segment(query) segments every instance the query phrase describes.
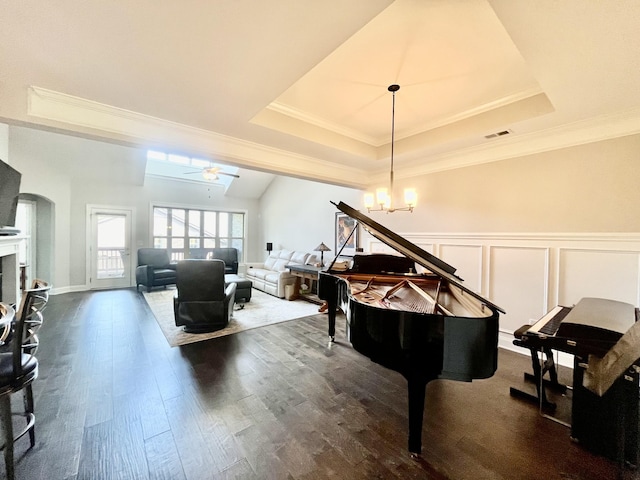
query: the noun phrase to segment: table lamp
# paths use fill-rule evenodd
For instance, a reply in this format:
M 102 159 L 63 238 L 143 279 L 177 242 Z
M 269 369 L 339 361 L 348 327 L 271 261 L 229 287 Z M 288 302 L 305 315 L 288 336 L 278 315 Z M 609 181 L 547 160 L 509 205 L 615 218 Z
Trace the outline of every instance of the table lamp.
M 320 251 L 321 253 L 321 265 L 324 266 L 324 262 L 323 257 L 324 251 L 331 251 L 331 249 L 323 243 L 322 243 L 313 250 L 315 251 Z

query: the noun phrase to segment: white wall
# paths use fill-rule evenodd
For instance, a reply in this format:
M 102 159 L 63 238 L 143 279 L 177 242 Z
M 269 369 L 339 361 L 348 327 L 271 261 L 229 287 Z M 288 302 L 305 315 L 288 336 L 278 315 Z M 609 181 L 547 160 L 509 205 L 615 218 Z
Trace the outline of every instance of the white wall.
M 22 134 L 27 130 L 10 127 L 9 134 L 9 148 L 14 167 L 22 173 L 20 193 L 28 193 L 38 195 L 49 200 L 54 204 L 53 215 L 53 226 L 50 239 L 42 238 L 38 239 L 53 246 L 53 255 L 51 273 L 51 278 L 46 279 L 52 284 L 54 289 L 68 287 L 70 283 L 70 251 L 69 247 L 71 238 L 70 221 L 70 210 L 71 200 L 70 179 L 67 173 L 59 171 L 56 167 L 57 160 L 64 160 L 59 151 L 50 148 L 47 138 L 26 136 Z
M 418 209 L 412 214 L 398 212 L 391 215 L 376 214 L 376 218 L 394 231 L 405 232 L 640 232 L 640 190 L 637 185 L 640 174 L 640 134 L 502 161 L 442 172 L 407 180 L 396 180 L 397 189 L 414 185 L 419 191 Z
M 302 250 L 310 252 L 323 241 L 332 251 L 324 254 L 325 261 L 335 255 L 335 213 L 339 211 L 330 202 L 344 202 L 354 206 L 359 205 L 362 199 L 362 191 L 280 176 L 271 183 L 261 198 L 260 205 L 261 256 L 255 261 L 262 261 L 266 257 L 265 242 L 272 242 L 274 249 Z
M 0 123 L 0 160 L 2 160 L 6 163 L 10 164 L 9 155 L 9 149 L 8 145 L 9 143 L 8 134 L 9 130 L 8 129 L 8 125 Z
M 55 205 L 54 236 L 48 241 L 53 247 L 53 260 L 52 281 L 55 293 L 86 289 L 86 204 L 131 208 L 134 212 L 134 236 L 132 249 L 150 245 L 149 224 L 152 203 L 200 208 L 217 208 L 247 212 L 248 256 L 256 256 L 260 246 L 251 239 L 258 237 L 258 201 L 225 197 L 220 189 L 199 184 L 167 181 L 160 179 L 144 179 L 145 150 L 47 132 L 11 126 L 9 136 L 10 149 L 15 168 L 22 172 L 21 192 L 40 195 L 47 198 Z

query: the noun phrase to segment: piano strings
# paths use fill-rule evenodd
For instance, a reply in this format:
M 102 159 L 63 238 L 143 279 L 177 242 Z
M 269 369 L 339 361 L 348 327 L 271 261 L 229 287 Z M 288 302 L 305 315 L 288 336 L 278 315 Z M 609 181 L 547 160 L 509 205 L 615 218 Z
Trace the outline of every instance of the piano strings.
M 391 308 L 395 307 L 400 310 L 408 310 L 424 314 L 430 314 L 435 313 L 437 306 L 437 298 L 440 288 L 440 282 L 438 282 L 435 298 L 423 290 L 410 280 L 403 280 L 388 290 L 384 296 L 381 302 Z M 399 303 L 399 305 L 394 304 Z

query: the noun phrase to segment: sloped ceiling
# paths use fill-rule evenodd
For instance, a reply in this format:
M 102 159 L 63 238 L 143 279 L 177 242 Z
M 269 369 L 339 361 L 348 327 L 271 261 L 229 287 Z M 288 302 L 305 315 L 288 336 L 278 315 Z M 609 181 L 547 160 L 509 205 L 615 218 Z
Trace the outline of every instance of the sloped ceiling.
M 396 179 L 635 133 L 639 133 L 640 121 L 640 2 L 619 0 L 615 2 L 479 0 L 389 0 L 302 2 L 298 0 L 256 1 L 115 2 L 62 0 L 55 2 L 1 2 L 0 57 L 0 119 L 6 123 L 25 125 L 135 146 L 167 149 L 241 167 L 261 172 L 278 173 L 360 188 L 385 180 L 389 166 L 392 98 L 386 87 L 399 83 L 395 111 L 395 169 Z

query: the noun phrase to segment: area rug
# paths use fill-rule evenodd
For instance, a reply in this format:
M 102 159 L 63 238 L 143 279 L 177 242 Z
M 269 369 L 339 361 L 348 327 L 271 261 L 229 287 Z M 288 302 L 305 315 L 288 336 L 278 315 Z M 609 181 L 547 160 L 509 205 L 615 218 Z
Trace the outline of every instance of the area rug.
M 174 287 L 161 290 L 149 292 L 144 292 L 144 297 L 148 304 L 168 342 L 172 347 L 192 343 L 236 333 L 246 330 L 274 324 L 311 315 L 318 313 L 319 306 L 300 299 L 291 301 L 278 298 L 255 289 L 252 290 L 252 299 L 241 309 L 234 309 L 232 319 L 226 328 L 213 332 L 195 334 L 183 332 L 182 327 L 176 327 L 175 322 L 173 308 Z

